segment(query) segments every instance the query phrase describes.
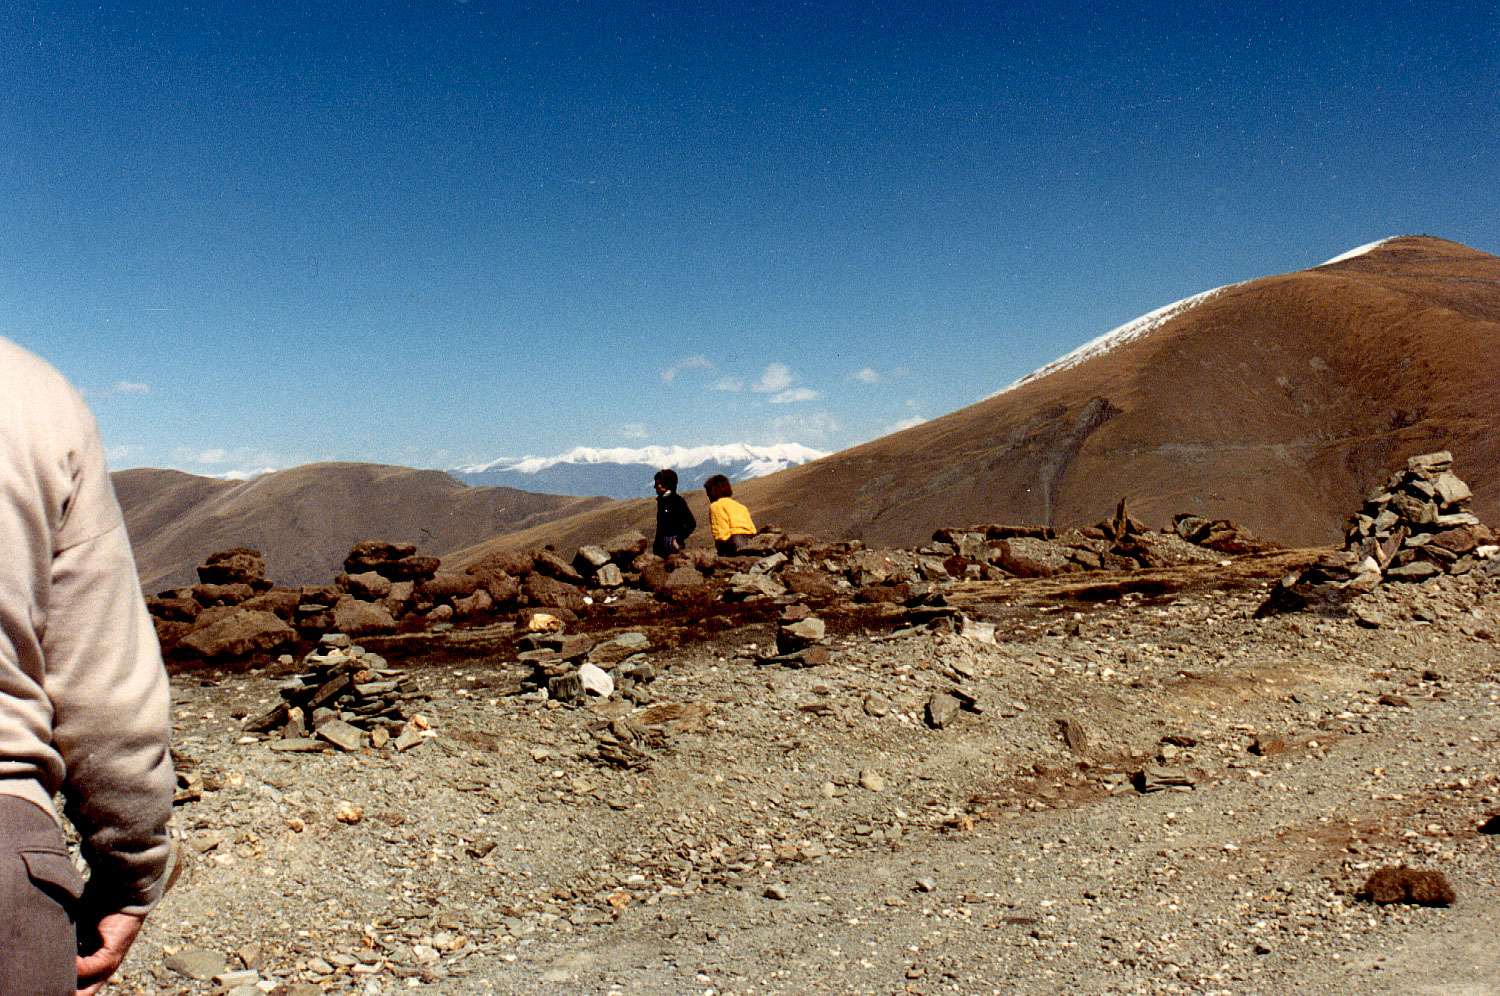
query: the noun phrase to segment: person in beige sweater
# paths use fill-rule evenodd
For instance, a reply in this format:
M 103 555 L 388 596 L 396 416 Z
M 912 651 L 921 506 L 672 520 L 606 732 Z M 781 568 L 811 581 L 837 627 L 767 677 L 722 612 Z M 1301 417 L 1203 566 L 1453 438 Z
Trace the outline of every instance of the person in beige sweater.
M 165 886 L 174 777 L 169 750 L 169 686 L 92 415 L 77 392 L 48 364 L 7 340 L 0 338 L 0 904 L 0 925 L 9 943 L 0 946 L 0 989 L 6 992 L 93 994 L 117 968 Z M 61 790 L 67 815 L 80 837 L 89 875 L 85 886 L 70 860 L 52 804 Z

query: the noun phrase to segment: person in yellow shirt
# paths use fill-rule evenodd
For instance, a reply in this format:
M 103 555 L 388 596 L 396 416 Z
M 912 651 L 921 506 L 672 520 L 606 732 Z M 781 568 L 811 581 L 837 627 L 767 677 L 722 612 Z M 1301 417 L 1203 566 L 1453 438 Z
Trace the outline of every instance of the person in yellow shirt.
M 709 477 L 705 483 L 705 490 L 710 500 L 710 517 L 711 529 L 717 553 L 721 556 L 734 556 L 742 549 L 749 537 L 755 535 L 757 530 L 746 507 L 732 498 L 732 487 L 727 477 L 720 474 Z

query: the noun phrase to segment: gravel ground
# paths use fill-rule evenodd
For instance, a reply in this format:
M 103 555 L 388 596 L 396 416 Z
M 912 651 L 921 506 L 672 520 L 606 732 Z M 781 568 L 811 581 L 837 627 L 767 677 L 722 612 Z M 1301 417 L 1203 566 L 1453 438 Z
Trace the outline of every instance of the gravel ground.
M 1499 587 L 1481 574 L 1384 589 L 1358 599 L 1349 617 L 1252 616 L 1289 556 L 1123 575 L 953 585 L 947 596 L 973 619 L 995 623 L 995 636 L 872 628 L 833 637 L 831 664 L 799 671 L 754 662 L 774 637 L 771 623 L 742 626 L 647 655 L 660 670 L 646 707 L 616 700 L 576 710 L 515 691 L 524 670 L 496 632 L 372 646 L 415 676 L 433 699 L 424 713 L 433 733 L 407 752 L 284 754 L 242 736 L 235 718 L 275 701 L 278 674 L 180 675 L 175 680 L 178 753 L 208 789 L 177 811 L 187 871 L 149 922 L 117 985 L 126 993 L 608 993 L 930 993 L 1500 994 L 1500 859 L 1482 824 L 1500 809 Z M 1442 871 L 1459 897 L 1452 907 L 1378 906 L 1354 896 L 1372 869 L 1397 862 Z M 970 705 L 937 730 L 925 714 L 934 693 L 957 689 Z M 196 982 L 181 969 L 206 953 L 243 974 Z M 624 732 L 638 768 L 602 761 L 599 749 Z M 1132 780 L 1149 765 L 1183 784 L 1142 794 Z

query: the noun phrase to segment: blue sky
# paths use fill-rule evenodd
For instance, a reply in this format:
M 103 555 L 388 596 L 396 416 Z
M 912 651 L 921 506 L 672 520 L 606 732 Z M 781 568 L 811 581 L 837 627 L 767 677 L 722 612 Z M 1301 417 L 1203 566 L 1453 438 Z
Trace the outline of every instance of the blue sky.
M 0 16 L 0 332 L 52 361 L 91 398 L 115 466 L 162 466 L 219 474 L 338 458 L 436 466 L 594 446 L 796 442 L 832 450 L 962 407 L 1136 315 L 1213 286 L 1305 267 L 1386 235 L 1429 233 L 1500 252 L 1500 9 L 1491 4 L 1073 5 L 962 3 L 424 3 L 18 3 Z

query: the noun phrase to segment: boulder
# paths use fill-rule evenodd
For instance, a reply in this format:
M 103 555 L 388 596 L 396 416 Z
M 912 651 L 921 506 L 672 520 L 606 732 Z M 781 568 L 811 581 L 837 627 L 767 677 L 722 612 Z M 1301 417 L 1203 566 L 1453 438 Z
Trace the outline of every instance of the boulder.
M 387 562 L 377 566 L 376 571 L 393 581 L 423 581 L 435 575 L 441 566 L 439 558 L 420 555 L 413 555 L 398 560 Z
M 794 620 L 783 620 L 777 630 L 777 653 L 784 656 L 794 654 L 822 641 L 826 635 L 826 624 L 814 615 Z
M 305 585 L 300 587 L 300 601 L 304 604 L 322 604 L 331 607 L 345 593 L 335 585 Z
M 288 621 L 293 618 L 297 607 L 302 600 L 299 590 L 287 588 L 272 588 L 243 601 L 240 607 L 250 610 L 269 611 Z
M 495 571 L 514 577 L 520 577 L 532 573 L 535 564 L 531 553 L 507 551 L 496 551 L 486 555 L 481 561 L 470 568 L 470 573 L 481 574 L 486 571 Z M 492 591 L 492 596 L 496 594 Z
M 386 598 L 390 593 L 392 582 L 375 570 L 354 574 L 344 573 L 336 577 L 335 584 L 344 591 L 356 598 L 365 601 L 374 602 Z
M 485 589 L 478 589 L 468 596 L 454 599 L 453 604 L 454 615 L 461 617 L 480 615 L 492 611 L 495 602 Z
M 640 632 L 628 631 L 594 645 L 587 653 L 588 662 L 601 666 L 608 667 L 618 663 L 633 655 L 647 651 L 651 645 L 649 639 Z
M 573 561 L 572 565 L 582 576 L 592 576 L 601 568 L 612 561 L 610 553 L 600 546 L 592 545 L 585 545 L 578 548 Z
M 1452 454 L 1448 451 L 1438 451 L 1430 453 L 1412 456 L 1407 460 L 1407 471 L 1412 474 L 1420 475 L 1426 477 L 1433 477 L 1448 471 L 1452 465 Z
M 426 599 L 460 598 L 472 595 L 479 587 L 479 580 L 473 574 L 440 571 L 417 585 L 417 593 Z
M 192 631 L 192 624 L 188 622 L 163 618 L 153 616 L 152 621 L 159 642 L 163 648 L 173 647 Z
M 516 622 L 517 631 L 523 633 L 536 633 L 561 632 L 567 624 L 578 620 L 576 614 L 567 609 L 551 609 L 536 607 L 529 607 L 521 610 L 518 614 Z
M 213 606 L 202 610 L 192 622 L 192 629 L 196 631 L 213 625 L 224 619 L 235 615 L 243 610 L 237 606 Z
M 265 562 L 259 551 L 248 548 L 235 548 L 211 554 L 197 570 L 200 581 L 205 584 L 236 584 L 241 583 L 259 586 L 265 583 Z
M 733 575 L 729 578 L 729 588 L 725 591 L 724 599 L 731 602 L 744 601 L 755 598 L 766 599 L 774 599 L 786 594 L 787 588 L 775 579 L 767 575 L 741 572 Z
M 583 611 L 586 605 L 584 593 L 578 588 L 547 575 L 533 572 L 526 580 L 522 588 L 524 595 L 535 605 L 548 608 L 566 608 L 575 613 Z
M 499 605 L 511 605 L 518 599 L 521 593 L 521 585 L 513 576 L 498 567 L 486 564 L 470 568 L 470 572 L 477 580 L 479 586 L 489 593 L 494 602 Z
M 651 592 L 658 592 L 664 589 L 669 576 L 665 563 L 660 558 L 653 557 L 638 570 L 642 586 Z
M 1017 577 L 1049 577 L 1061 571 L 1074 569 L 1066 550 L 1047 541 L 1028 537 L 1016 537 L 1009 539 L 995 540 L 988 548 L 988 558 L 990 563 Z
M 192 588 L 194 600 L 204 607 L 234 605 L 238 605 L 251 597 L 255 591 L 250 584 L 242 582 L 236 583 L 202 583 Z
M 629 566 L 632 571 L 643 575 L 648 568 L 659 567 L 665 568 L 665 561 L 653 553 L 643 552 L 631 560 Z
M 383 565 L 414 555 L 417 549 L 413 544 L 396 544 L 380 541 L 363 541 L 355 545 L 345 559 L 344 566 L 345 573 L 356 574 L 377 569 Z
M 601 545 L 615 562 L 627 567 L 634 558 L 649 550 L 650 542 L 644 534 L 636 529 L 612 537 Z
M 533 552 L 534 572 L 572 584 L 582 583 L 583 579 L 581 574 L 555 553 L 549 550 L 539 550 Z
M 607 672 L 592 663 L 585 663 L 578 669 L 578 675 L 584 691 L 606 699 L 613 695 L 615 690 L 615 683 L 613 677 Z
M 396 628 L 396 620 L 385 606 L 357 599 L 347 593 L 333 605 L 331 613 L 333 628 L 352 637 L 393 632 Z
M 595 584 L 601 588 L 618 588 L 624 584 L 624 574 L 616 563 L 607 563 L 599 568 L 595 574 L 594 579 Z
M 164 597 L 146 599 L 147 608 L 151 615 L 159 619 L 191 623 L 204 608 L 194 598 Z
M 910 595 L 910 586 L 904 583 L 867 585 L 854 594 L 854 601 L 861 603 L 883 603 L 892 604 L 905 602 Z
M 297 632 L 283 620 L 271 612 L 230 608 L 228 613 L 211 624 L 195 630 L 183 638 L 179 645 L 208 660 L 218 660 L 240 658 L 259 651 L 272 651 L 297 640 Z
M 839 587 L 829 576 L 821 572 L 809 570 L 788 570 L 781 573 L 780 580 L 790 592 L 802 597 L 817 600 L 827 600 L 835 598 L 839 592 Z

